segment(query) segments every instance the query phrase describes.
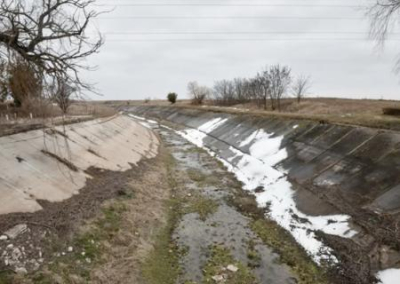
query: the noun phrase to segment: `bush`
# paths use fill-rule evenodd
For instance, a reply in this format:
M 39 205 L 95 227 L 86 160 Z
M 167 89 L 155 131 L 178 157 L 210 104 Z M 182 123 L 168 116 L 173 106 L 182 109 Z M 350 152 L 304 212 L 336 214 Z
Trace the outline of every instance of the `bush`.
M 389 108 L 383 108 L 383 114 L 386 115 L 396 116 L 400 116 L 400 108 L 392 107 L 393 108 L 387 107 Z
M 168 101 L 172 103 L 173 104 L 175 104 L 177 100 L 178 95 L 175 93 L 169 93 L 167 97 Z

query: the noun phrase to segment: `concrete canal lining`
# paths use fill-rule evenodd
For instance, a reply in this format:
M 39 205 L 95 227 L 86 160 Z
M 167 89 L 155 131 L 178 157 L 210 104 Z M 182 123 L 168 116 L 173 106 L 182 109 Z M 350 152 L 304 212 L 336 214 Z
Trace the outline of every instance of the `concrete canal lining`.
M 153 132 L 126 116 L 119 115 L 111 118 L 101 119 L 65 126 L 65 128 L 57 127 L 53 129 L 37 130 L 0 137 L 0 214 L 19 213 L 31 213 L 42 209 L 37 200 L 43 200 L 53 202 L 59 202 L 69 198 L 74 195 L 79 194 L 79 190 L 85 186 L 87 180 L 91 178 L 85 171 L 91 167 L 114 171 L 126 171 L 139 162 L 142 158 L 152 158 L 157 154 L 159 142 Z
M 390 268 L 398 268 L 400 262 L 399 247 L 400 232 L 396 229 L 399 223 L 400 199 L 400 134 L 397 132 L 353 126 L 329 124 L 306 120 L 293 120 L 269 116 L 262 117 L 249 114 L 232 114 L 174 107 L 145 106 L 125 107 L 125 110 L 140 116 L 159 120 L 163 123 L 170 123 L 181 130 L 182 134 L 200 140 L 202 145 L 233 167 L 243 166 L 243 156 L 255 156 L 251 149 L 259 132 L 263 132 L 267 139 L 261 152 L 268 153 L 268 148 L 276 147 L 275 142 L 279 142 L 277 149 L 269 157 L 275 157 L 283 150 L 285 155 L 276 160 L 263 160 L 270 166 L 285 177 L 294 193 L 297 210 L 311 217 L 303 222 L 310 222 L 313 216 L 350 216 L 349 220 L 332 219 L 320 229 L 328 228 L 333 223 L 347 222 L 356 233 L 347 235 L 338 233 L 324 231 L 323 240 L 334 250 L 334 254 L 347 265 L 357 266 L 352 261 L 358 257 L 362 259 L 355 269 L 362 275 L 364 270 L 378 271 Z M 254 182 L 248 190 L 255 192 L 257 186 Z M 267 177 L 272 174 L 260 169 L 260 173 Z M 191 136 L 190 130 L 199 132 Z M 215 122 L 216 127 L 211 127 L 210 122 Z

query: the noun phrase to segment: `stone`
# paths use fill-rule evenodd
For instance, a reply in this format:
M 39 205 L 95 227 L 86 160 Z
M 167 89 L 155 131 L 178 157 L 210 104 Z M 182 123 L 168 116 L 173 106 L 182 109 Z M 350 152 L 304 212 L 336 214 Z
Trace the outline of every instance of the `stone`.
M 71 247 L 68 247 L 68 252 L 73 252 L 73 247 L 69 246 Z
M 27 268 L 22 267 L 19 267 L 15 268 L 15 273 L 19 274 L 20 275 L 25 275 L 29 272 L 25 269 Z
M 210 278 L 216 282 L 221 282 L 225 280 L 224 277 L 225 276 L 220 275 L 216 275 Z
M 255 188 L 255 193 L 263 193 L 265 191 L 264 186 L 257 186 L 259 187 Z
M 8 237 L 5 235 L 1 235 L 0 237 L 0 241 L 3 241 L 8 240 Z
M 236 272 L 238 271 L 238 267 L 234 265 L 229 265 L 227 266 L 227 270 L 228 270 L 235 273 Z
M 8 238 L 12 240 L 16 238 L 20 235 L 24 233 L 28 230 L 28 226 L 25 224 L 19 224 L 10 229 L 4 233 Z

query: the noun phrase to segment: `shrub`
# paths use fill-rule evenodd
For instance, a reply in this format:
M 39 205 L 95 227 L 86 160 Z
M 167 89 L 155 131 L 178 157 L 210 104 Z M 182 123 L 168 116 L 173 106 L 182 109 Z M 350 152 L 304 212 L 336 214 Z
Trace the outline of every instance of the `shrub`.
M 396 116 L 400 116 L 400 108 L 394 107 L 386 107 L 388 108 L 383 108 L 383 114 L 386 115 Z
M 168 101 L 172 103 L 173 104 L 175 104 L 178 96 L 176 93 L 169 93 L 167 97 Z

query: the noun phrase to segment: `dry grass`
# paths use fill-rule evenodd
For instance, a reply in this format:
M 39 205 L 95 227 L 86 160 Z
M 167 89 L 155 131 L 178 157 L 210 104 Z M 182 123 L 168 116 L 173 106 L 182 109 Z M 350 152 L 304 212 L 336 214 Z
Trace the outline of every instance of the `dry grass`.
M 341 99 L 331 98 L 309 98 L 304 100 L 299 104 L 293 99 L 283 99 L 281 112 L 268 110 L 264 111 L 252 103 L 230 107 L 221 107 L 209 105 L 199 107 L 191 106 L 187 103 L 182 102 L 176 106 L 187 108 L 196 108 L 205 110 L 209 110 L 217 112 L 224 112 L 238 114 L 244 113 L 259 116 L 273 116 L 291 119 L 301 119 L 317 121 L 325 123 L 344 124 L 354 125 L 400 131 L 400 117 L 396 116 L 383 115 L 383 108 L 392 107 L 400 108 L 400 101 L 370 100 Z
M 189 100 L 178 100 L 174 107 L 208 110 L 216 112 L 235 113 L 233 114 L 244 113 L 259 116 L 275 116 L 292 119 L 301 119 L 321 121 L 328 123 L 357 125 L 362 126 L 377 128 L 396 130 L 400 130 L 400 117 L 385 115 L 383 113 L 383 108 L 400 108 L 400 101 L 371 100 L 363 99 L 317 98 L 305 98 L 299 105 L 295 99 L 283 99 L 281 105 L 282 107 L 281 112 L 269 110 L 265 111 L 254 103 L 241 104 L 229 107 L 214 106 L 212 101 L 206 101 L 203 106 L 195 106 L 191 105 Z M 149 106 L 172 106 L 167 100 L 154 100 L 147 102 L 140 100 L 135 101 L 113 101 L 95 102 L 98 104 L 117 109 L 121 107 L 128 106 L 148 105 Z

